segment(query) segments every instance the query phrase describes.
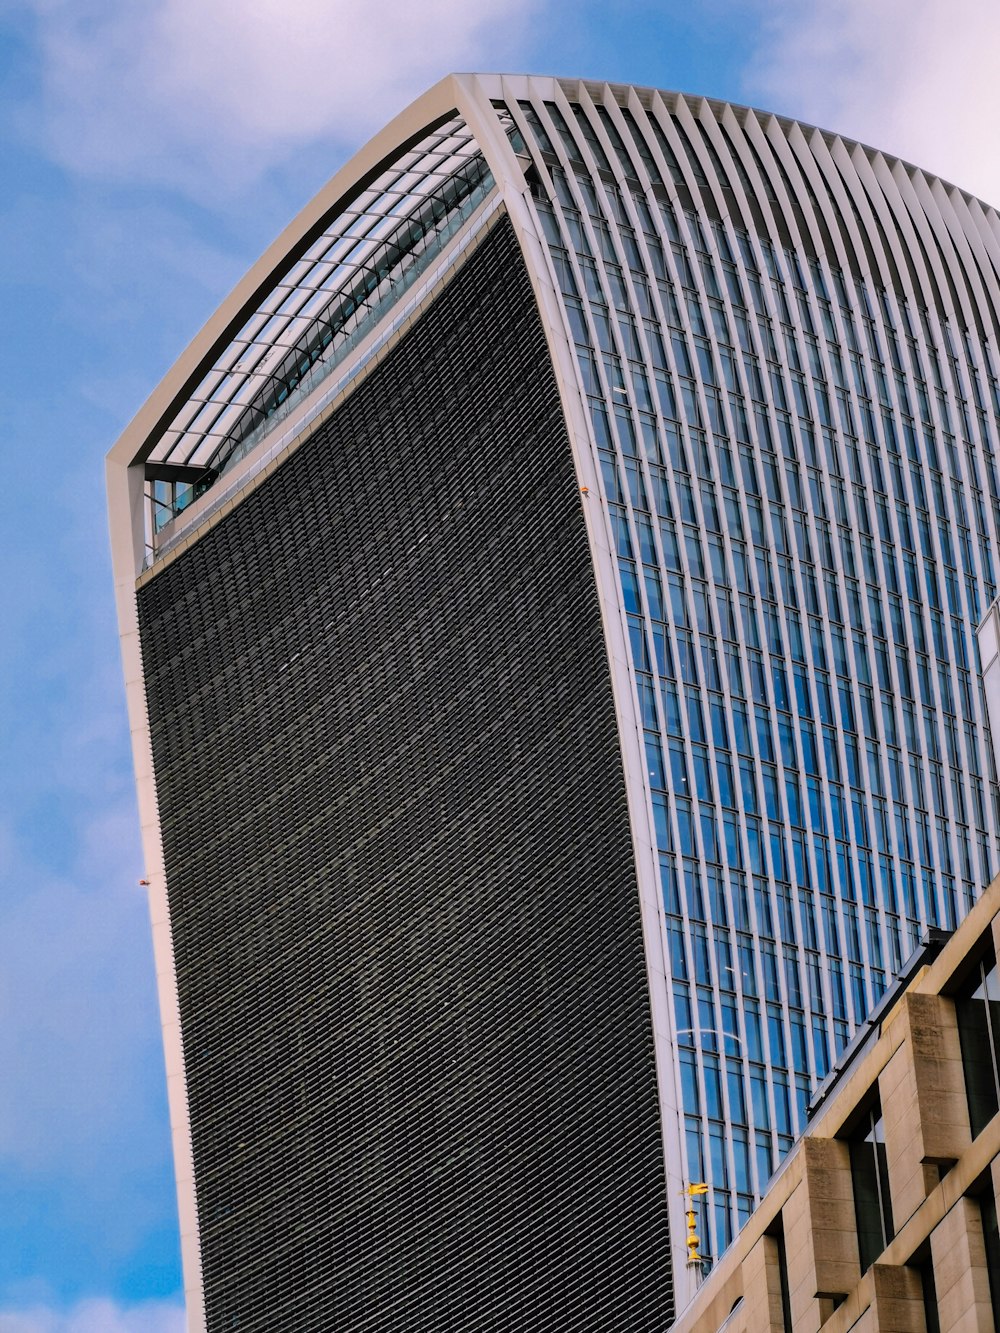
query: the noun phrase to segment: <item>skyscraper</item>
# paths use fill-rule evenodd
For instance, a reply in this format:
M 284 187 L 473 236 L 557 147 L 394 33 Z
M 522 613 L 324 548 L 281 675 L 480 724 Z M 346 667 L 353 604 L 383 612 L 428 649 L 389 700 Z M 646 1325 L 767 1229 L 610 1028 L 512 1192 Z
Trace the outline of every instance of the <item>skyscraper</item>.
M 191 1325 L 213 1329 L 661 1329 L 691 1295 L 682 1191 L 704 1181 L 704 1249 L 722 1252 L 802 1126 L 811 1096 L 928 925 L 954 926 L 995 867 L 998 814 L 974 630 L 996 593 L 1000 221 L 992 208 L 904 162 L 799 123 L 726 104 L 637 88 L 530 77 L 454 76 L 436 86 L 368 144 L 288 227 L 180 359 L 109 456 L 112 537 L 163 1010 Z

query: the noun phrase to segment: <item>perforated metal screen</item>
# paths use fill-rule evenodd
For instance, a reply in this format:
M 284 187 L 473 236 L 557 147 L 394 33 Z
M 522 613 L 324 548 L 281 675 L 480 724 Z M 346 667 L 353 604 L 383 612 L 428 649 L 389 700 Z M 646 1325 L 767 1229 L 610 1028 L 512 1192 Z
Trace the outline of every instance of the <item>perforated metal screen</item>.
M 139 590 L 139 610 L 185 1042 L 210 1330 L 428 1330 L 654 1330 L 672 1315 L 664 1178 L 648 996 L 620 752 L 596 592 L 566 432 L 534 300 L 509 223 L 501 221 L 402 343 L 315 435 L 205 536 Z

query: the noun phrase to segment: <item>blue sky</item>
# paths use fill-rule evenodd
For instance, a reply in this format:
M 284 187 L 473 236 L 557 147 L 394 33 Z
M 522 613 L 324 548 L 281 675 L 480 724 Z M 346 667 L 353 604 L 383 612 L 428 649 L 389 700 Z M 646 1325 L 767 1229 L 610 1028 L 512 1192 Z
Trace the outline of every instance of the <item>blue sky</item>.
M 1000 201 L 995 127 L 1000 121 L 1000 20 L 982 0 L 539 0 L 424 0 L 137 0 L 6 0 L 0 7 L 0 233 L 3 452 L 0 689 L 5 752 L 0 785 L 0 1333 L 178 1333 L 182 1326 L 175 1210 L 152 962 L 112 602 L 103 490 L 103 455 L 182 348 L 267 243 L 359 144 L 405 103 L 449 69 L 504 68 L 640 82 L 754 103 L 855 135 L 920 163 L 990 200 Z

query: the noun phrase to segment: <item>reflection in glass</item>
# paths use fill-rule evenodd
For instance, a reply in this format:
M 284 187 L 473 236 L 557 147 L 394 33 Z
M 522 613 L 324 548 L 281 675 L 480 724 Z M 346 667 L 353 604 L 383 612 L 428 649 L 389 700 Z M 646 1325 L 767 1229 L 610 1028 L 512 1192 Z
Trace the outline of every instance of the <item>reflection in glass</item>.
M 973 976 L 962 993 L 955 999 L 972 1135 L 977 1136 L 1000 1109 L 1000 1062 L 997 1057 L 1000 1046 L 1000 979 L 995 956 L 991 955 L 977 963 Z
M 849 1143 L 853 1191 L 858 1232 L 859 1254 L 862 1271 L 866 1271 L 885 1249 L 894 1235 L 881 1106 L 876 1102 L 866 1113 L 862 1123 Z

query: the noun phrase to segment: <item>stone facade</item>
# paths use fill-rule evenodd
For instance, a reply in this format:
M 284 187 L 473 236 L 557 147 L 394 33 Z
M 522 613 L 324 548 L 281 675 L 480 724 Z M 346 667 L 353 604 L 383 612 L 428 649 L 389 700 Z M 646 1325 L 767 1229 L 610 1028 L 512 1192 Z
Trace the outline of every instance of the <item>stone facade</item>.
M 1000 1115 L 995 1115 L 975 1138 L 971 1132 L 966 1066 L 972 1060 L 996 1062 L 989 1044 L 962 1052 L 956 997 L 970 990 L 970 968 L 996 963 L 1000 941 L 1000 877 L 932 961 L 923 966 L 851 1051 L 800 1139 L 735 1244 L 704 1279 L 696 1297 L 674 1327 L 677 1333 L 833 1333 L 992 1333 L 999 1326 L 1000 1272 L 987 1234 L 1000 1192 Z M 861 1140 L 864 1112 L 879 1106 L 887 1189 L 888 1245 L 866 1269 L 862 1263 L 852 1144 Z

